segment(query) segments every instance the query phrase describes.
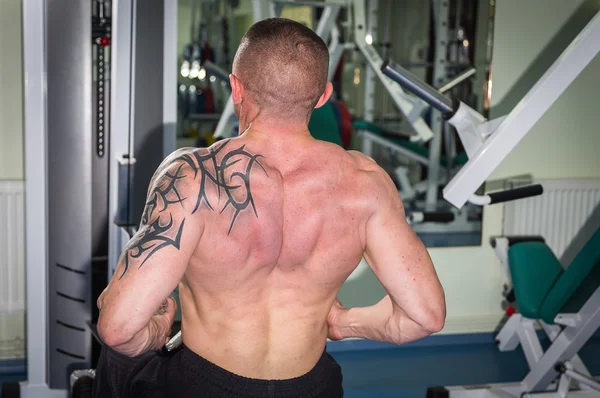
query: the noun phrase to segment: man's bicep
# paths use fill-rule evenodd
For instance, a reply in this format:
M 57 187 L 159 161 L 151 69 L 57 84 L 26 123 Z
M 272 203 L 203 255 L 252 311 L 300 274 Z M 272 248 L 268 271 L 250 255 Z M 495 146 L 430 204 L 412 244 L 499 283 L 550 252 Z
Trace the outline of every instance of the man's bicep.
M 117 328 L 126 328 L 125 334 L 143 328 L 164 299 L 170 295 L 184 275 L 191 257 L 197 246 L 202 232 L 203 225 L 197 214 L 192 214 L 191 205 L 185 202 L 190 193 L 189 189 L 191 177 L 180 162 L 157 170 L 148 194 L 140 228 L 127 244 L 122 252 L 118 266 L 109 285 L 99 301 L 102 308 L 101 315 Z
M 411 308 L 419 308 L 417 301 L 421 298 L 420 290 L 427 290 L 427 287 L 433 283 L 438 283 L 437 276 L 426 248 L 407 222 L 401 200 L 392 182 L 385 180 L 385 188 L 381 194 L 380 204 L 367 223 L 365 258 L 372 269 L 395 304 L 407 310 Z

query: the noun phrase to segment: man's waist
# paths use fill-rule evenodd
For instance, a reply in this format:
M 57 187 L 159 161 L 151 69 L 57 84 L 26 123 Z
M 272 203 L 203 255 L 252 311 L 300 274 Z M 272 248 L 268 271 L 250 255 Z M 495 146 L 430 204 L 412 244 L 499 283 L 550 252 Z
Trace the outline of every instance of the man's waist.
M 243 383 L 246 387 L 250 388 L 254 387 L 259 388 L 264 387 L 265 383 L 275 381 L 284 386 L 294 387 L 296 385 L 300 385 L 313 384 L 318 385 L 338 375 L 341 377 L 341 369 L 335 360 L 324 349 L 315 364 L 307 371 L 298 374 L 294 376 L 285 378 L 275 377 L 257 377 L 248 373 L 231 371 L 195 352 L 189 347 L 184 344 L 180 349 L 181 360 L 187 370 L 195 374 L 195 376 L 209 380 L 234 383 L 235 384 Z M 295 361 L 292 357 L 287 359 L 288 366 L 293 367 Z M 242 362 L 244 359 L 232 357 L 238 362 Z
M 298 341 L 294 341 L 294 336 L 288 336 L 288 340 L 275 345 L 273 336 L 258 334 L 252 337 L 242 335 L 234 336 L 224 333 L 219 337 L 208 336 L 202 333 L 183 333 L 183 343 L 187 350 L 220 368 L 232 373 L 249 378 L 266 380 L 295 378 L 307 373 L 315 366 L 323 355 L 326 343 L 326 337 L 315 339 L 308 344 Z

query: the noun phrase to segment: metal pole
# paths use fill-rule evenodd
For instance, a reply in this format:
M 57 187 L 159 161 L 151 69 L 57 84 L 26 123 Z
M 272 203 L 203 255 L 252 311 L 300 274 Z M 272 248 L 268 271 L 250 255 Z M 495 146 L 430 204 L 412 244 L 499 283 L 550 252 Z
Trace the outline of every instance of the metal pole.
M 113 131 L 117 132 L 111 138 L 110 143 L 111 165 L 109 169 L 109 237 L 108 284 L 116 268 L 120 254 L 128 238 L 121 228 L 112 222 L 112 218 L 119 212 L 119 172 L 118 161 L 124 154 L 133 159 L 133 113 L 134 67 L 135 58 L 134 40 L 135 10 L 134 6 L 130 1 L 120 0 L 113 0 L 113 16 L 111 54 L 112 62 L 111 79 L 113 86 L 111 97 L 112 111 L 110 115 L 110 124 Z M 130 178 L 126 186 L 134 185 Z M 127 200 L 133 201 L 132 193 Z
M 47 284 L 48 257 L 47 226 L 47 210 L 48 180 L 46 168 L 47 163 L 46 82 L 46 7 L 37 0 L 23 0 L 23 57 L 24 79 L 24 132 L 26 188 L 25 203 L 26 284 L 27 356 L 28 383 L 33 386 L 41 386 L 47 384 L 47 319 L 48 315 Z
M 568 377 L 572 378 L 596 391 L 600 392 L 600 383 L 597 382 L 588 377 L 585 376 L 573 370 L 568 369 L 564 372 Z
M 364 119 L 370 122 L 374 121 L 375 111 L 376 74 L 373 68 L 366 68 L 364 110 Z M 377 39 L 378 21 L 378 16 L 379 0 L 370 0 L 366 19 L 367 21 L 366 37 L 370 39 L 366 42 L 369 44 L 375 43 Z
M 177 93 L 176 91 L 178 70 L 176 62 L 173 61 L 177 59 L 177 27 L 178 13 L 177 0 L 164 0 L 163 55 L 163 156 L 166 157 L 172 152 L 176 150 L 177 105 Z
M 388 61 L 381 67 L 384 74 L 392 79 L 403 87 L 428 103 L 434 108 L 443 113 L 452 113 L 453 111 L 452 101 L 433 87 L 419 79 L 413 74 L 398 64 L 392 61 Z
M 446 66 L 445 66 L 448 37 L 448 30 L 449 8 L 448 1 L 433 0 L 433 6 L 435 25 L 434 33 L 435 37 L 434 65 L 433 76 L 433 85 L 438 85 L 446 80 Z M 442 114 L 437 110 L 432 110 L 431 130 L 434 134 L 429 148 L 430 154 L 428 172 L 428 183 L 425 207 L 427 211 L 433 211 L 437 208 L 439 178 L 440 170 L 440 161 L 442 145 Z

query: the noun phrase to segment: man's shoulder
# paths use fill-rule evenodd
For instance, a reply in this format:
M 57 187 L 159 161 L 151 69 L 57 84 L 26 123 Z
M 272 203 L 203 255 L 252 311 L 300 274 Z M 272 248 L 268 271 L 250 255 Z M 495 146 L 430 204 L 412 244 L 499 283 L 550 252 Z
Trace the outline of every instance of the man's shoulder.
M 350 157 L 360 166 L 368 170 L 374 170 L 378 168 L 378 166 L 374 159 L 370 157 L 359 151 L 353 150 L 348 150 L 347 152 Z

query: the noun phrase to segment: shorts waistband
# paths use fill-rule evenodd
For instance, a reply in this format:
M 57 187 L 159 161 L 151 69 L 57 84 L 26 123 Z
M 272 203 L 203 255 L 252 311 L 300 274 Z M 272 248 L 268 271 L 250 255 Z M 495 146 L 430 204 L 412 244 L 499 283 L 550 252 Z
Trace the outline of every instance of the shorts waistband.
M 296 396 L 304 390 L 311 395 L 316 394 L 327 389 L 335 377 L 332 373 L 332 364 L 333 360 L 325 350 L 318 362 L 308 373 L 295 378 L 279 380 L 252 379 L 232 373 L 207 360 L 186 347 L 182 346 L 180 356 L 181 360 L 186 369 L 196 376 L 214 384 L 235 394 L 255 396 L 285 395 Z

